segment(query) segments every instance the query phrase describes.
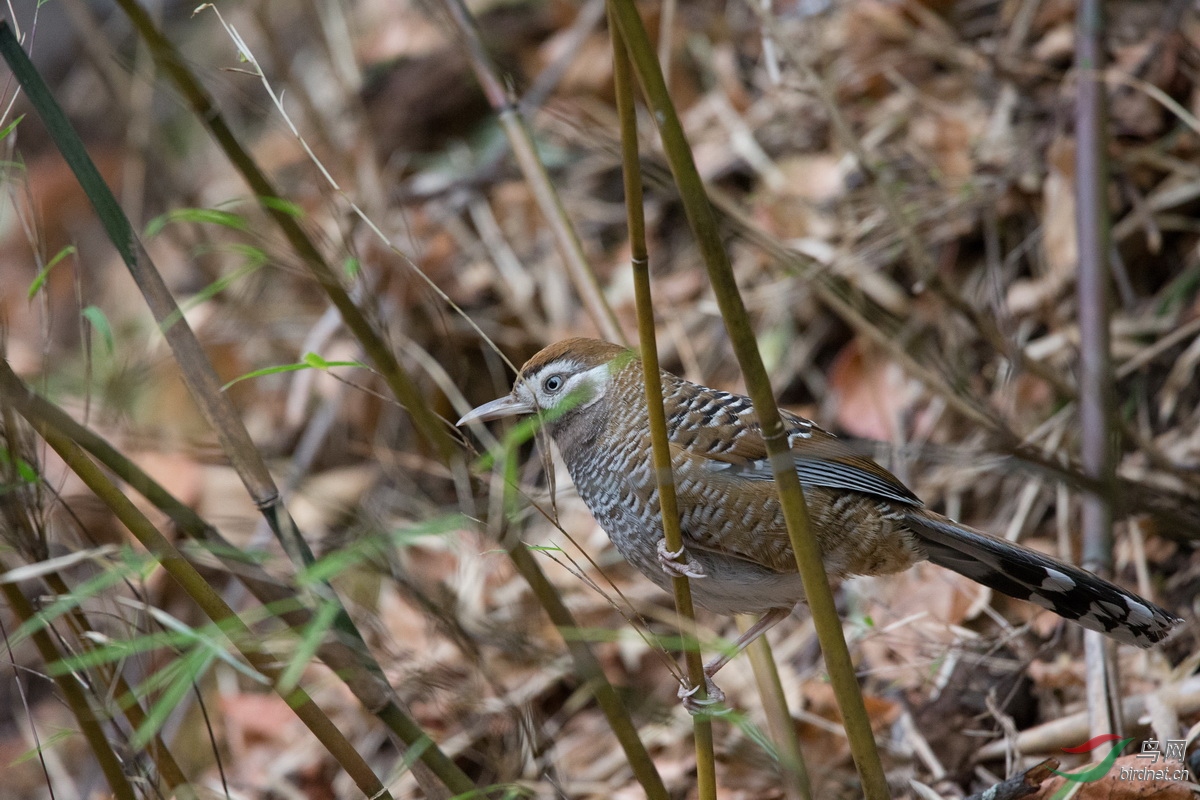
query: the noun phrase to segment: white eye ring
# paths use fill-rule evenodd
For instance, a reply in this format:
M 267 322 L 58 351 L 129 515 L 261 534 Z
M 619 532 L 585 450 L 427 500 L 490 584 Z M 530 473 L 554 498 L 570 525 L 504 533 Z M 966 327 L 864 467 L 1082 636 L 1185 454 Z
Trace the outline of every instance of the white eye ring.
M 555 374 L 546 378 L 543 383 L 543 389 L 548 393 L 552 394 L 557 392 L 562 388 L 564 381 L 560 375 Z

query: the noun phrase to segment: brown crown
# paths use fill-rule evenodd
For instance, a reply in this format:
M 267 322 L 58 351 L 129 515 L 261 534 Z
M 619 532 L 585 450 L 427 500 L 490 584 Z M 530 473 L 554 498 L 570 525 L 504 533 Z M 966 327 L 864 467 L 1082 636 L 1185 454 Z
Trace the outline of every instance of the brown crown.
M 544 348 L 529 359 L 520 370 L 520 377 L 527 377 L 535 373 L 546 365 L 564 357 L 569 357 L 580 363 L 581 369 L 587 369 L 607 363 L 626 351 L 624 347 L 600 340 L 580 337 L 576 337 L 559 341 Z

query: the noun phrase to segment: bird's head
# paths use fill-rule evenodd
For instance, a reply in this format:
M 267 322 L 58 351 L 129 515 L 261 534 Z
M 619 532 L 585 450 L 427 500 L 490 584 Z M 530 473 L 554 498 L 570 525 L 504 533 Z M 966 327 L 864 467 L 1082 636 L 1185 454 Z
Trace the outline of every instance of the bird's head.
M 479 406 L 461 418 L 456 425 L 535 413 L 543 415 L 552 432 L 583 416 L 586 411 L 604 399 L 614 375 L 637 358 L 633 351 L 604 341 L 585 338 L 571 338 L 552 344 L 531 357 L 521 368 L 510 394 Z

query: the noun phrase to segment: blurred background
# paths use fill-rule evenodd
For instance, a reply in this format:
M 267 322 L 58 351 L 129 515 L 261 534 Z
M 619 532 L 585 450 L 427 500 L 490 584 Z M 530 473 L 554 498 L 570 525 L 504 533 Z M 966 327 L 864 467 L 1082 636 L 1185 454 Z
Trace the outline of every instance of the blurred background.
M 216 368 L 229 394 L 319 558 L 376 538 L 391 544 L 339 571 L 334 582 L 414 717 L 480 783 L 511 783 L 532 797 L 639 797 L 640 789 L 551 626 L 493 538 L 502 525 L 532 546 L 622 692 L 669 787 L 680 798 L 695 792 L 690 722 L 675 700 L 674 658 L 652 636 L 672 631 L 672 601 L 621 562 L 558 466 L 522 449 L 518 507 L 506 510 L 476 453 L 494 443 L 452 431 L 467 408 L 508 392 L 515 364 L 564 336 L 615 336 L 593 304 L 586 303 L 441 4 L 430 0 L 144 4 L 287 205 L 483 480 L 465 491 L 389 390 L 311 272 L 156 64 L 126 16 L 107 1 L 53 0 L 9 6 L 4 14 L 85 142 Z M 858 442 L 940 512 L 1077 560 L 1078 456 L 1073 2 L 1066 0 L 777 0 L 768 8 L 743 0 L 641 4 L 712 201 L 777 394 L 784 406 Z M 1134 0 L 1107 3 L 1113 357 L 1120 418 L 1115 578 L 1188 618 L 1195 612 L 1200 481 L 1200 90 L 1200 16 L 1190 1 Z M 240 548 L 283 560 L 181 379 L 179 366 L 71 172 L 5 71 L 0 293 L 4 356 L 18 375 L 118 447 Z M 1052 615 L 926 565 L 896 577 L 850 580 L 837 593 L 891 780 L 959 797 L 1009 774 L 1004 758 L 977 759 L 987 742 L 1083 709 L 1079 635 Z M 484 42 L 530 130 L 621 337 L 637 342 L 609 39 L 597 0 L 486 0 L 470 4 Z M 353 786 L 279 698 L 220 661 L 196 672 L 163 730 L 199 783 L 237 797 L 351 797 Z M 717 389 L 745 389 L 650 119 L 642 116 L 640 143 L 662 366 Z M 27 641 L 0 663 L 0 798 L 100 797 L 105 785 L 65 712 Z M 51 451 L 8 416 L 6 459 L 22 440 L 42 477 L 37 495 L 5 493 L 32 527 L 4 520 L 5 569 L 91 548 L 98 555 L 66 570 L 71 586 L 90 586 L 135 546 L 118 520 Z M 855 777 L 810 623 L 800 611 L 771 635 L 818 797 L 854 797 Z M 716 726 L 721 797 L 784 797 L 779 770 L 755 732 L 763 726 L 749 664 L 739 658 L 722 675 L 736 721 Z M 132 598 L 198 626 L 201 616 L 160 569 L 85 594 L 97 636 L 130 639 L 158 625 Z M 399 797 L 419 795 L 378 726 L 316 662 L 306 672 L 312 692 Z M 1120 654 L 1129 696 L 1175 685 L 1191 673 L 1194 627 L 1159 651 Z M 134 649 L 120 667 L 137 684 L 172 664 L 171 648 Z M 1200 714 L 1196 701 L 1140 732 L 1180 740 Z M 733 637 L 731 621 L 702 615 L 705 635 Z M 217 570 L 211 578 L 234 603 L 247 603 Z M 29 580 L 25 594 L 45 603 L 47 587 Z M 0 605 L 6 638 L 18 622 Z

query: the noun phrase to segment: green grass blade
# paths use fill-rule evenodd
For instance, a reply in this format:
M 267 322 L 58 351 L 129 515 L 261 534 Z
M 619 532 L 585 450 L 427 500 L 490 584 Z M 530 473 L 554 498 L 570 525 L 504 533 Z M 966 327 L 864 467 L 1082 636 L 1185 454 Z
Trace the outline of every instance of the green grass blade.
M 60 250 L 50 260 L 38 273 L 31 283 L 27 293 L 27 299 L 33 299 L 44 285 L 52 269 L 68 256 L 75 254 L 78 250 L 72 245 L 67 245 Z M 4 138 L 0 135 L 0 139 Z

